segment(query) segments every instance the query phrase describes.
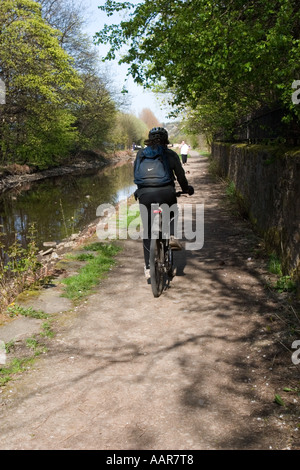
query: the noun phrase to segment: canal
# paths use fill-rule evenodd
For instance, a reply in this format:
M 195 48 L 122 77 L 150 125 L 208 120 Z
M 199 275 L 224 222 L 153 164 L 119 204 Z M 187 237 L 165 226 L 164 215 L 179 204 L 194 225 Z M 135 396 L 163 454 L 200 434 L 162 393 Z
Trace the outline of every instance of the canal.
M 43 242 L 53 241 L 58 243 L 73 234 L 79 232 L 92 221 L 96 220 L 96 210 L 99 205 L 105 203 L 115 204 L 131 195 L 136 187 L 133 183 L 133 167 L 131 162 L 117 167 L 108 167 L 102 171 L 94 170 L 79 176 L 72 175 L 50 178 L 37 182 L 28 184 L 0 195 L 0 229 L 3 234 L 2 239 L 6 247 L 12 244 L 17 236 L 23 246 L 27 246 L 29 228 L 34 223 L 36 231 L 36 241 L 39 248 L 43 248 Z

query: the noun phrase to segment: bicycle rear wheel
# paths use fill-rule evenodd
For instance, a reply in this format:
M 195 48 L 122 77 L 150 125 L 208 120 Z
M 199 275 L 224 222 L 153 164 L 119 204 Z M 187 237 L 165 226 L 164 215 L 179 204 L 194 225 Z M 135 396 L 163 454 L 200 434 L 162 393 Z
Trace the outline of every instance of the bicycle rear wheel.
M 166 251 L 167 265 L 167 274 L 170 280 L 172 280 L 174 276 L 174 267 L 173 263 L 174 259 L 173 256 L 173 252 L 170 246 L 169 245 Z
M 163 291 L 165 278 L 164 273 L 164 245 L 162 240 L 156 239 L 152 239 L 150 246 L 150 268 L 151 284 L 152 290 L 154 297 L 159 297 Z

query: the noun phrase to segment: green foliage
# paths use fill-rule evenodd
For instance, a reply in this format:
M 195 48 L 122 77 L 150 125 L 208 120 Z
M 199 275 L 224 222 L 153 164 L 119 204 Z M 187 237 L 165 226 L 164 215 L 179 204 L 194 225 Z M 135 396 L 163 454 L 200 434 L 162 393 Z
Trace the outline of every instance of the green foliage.
M 278 278 L 276 281 L 271 287 L 275 290 L 280 293 L 285 292 L 296 292 L 296 284 L 290 275 L 283 275 L 282 267 L 281 262 L 276 255 L 277 254 L 272 253 L 269 258 L 268 269 L 269 272 L 278 276 Z
M 226 193 L 227 199 L 231 209 L 233 213 L 237 214 L 242 217 L 246 219 L 247 219 L 249 214 L 247 204 L 240 192 L 238 191 L 234 182 L 230 180 L 227 181 Z M 213 168 L 213 166 L 211 166 L 210 170 L 212 173 L 215 169 L 216 175 L 217 171 L 217 167 Z
M 0 64 L 0 77 L 6 85 L 6 104 L 0 105 L 0 161 L 5 165 L 13 162 L 32 165 L 42 169 L 59 164 L 73 152 L 83 149 L 98 148 L 103 142 L 109 129 L 113 124 L 116 106 L 104 80 L 99 76 L 98 65 L 99 59 L 92 47 L 91 40 L 80 31 L 84 21 L 71 0 L 44 0 L 40 2 L 32 0 L 3 0 L 0 4 L 0 47 L 1 51 Z
M 29 229 L 28 243 L 26 248 L 23 247 L 21 241 L 16 237 L 14 241 L 7 249 L 0 238 L 0 248 L 1 252 L 0 263 L 0 311 L 6 308 L 9 303 L 21 290 L 30 284 L 33 283 L 36 278 L 38 271 L 41 266 L 37 259 L 37 253 L 38 249 L 35 240 L 35 228 L 33 224 Z M 6 235 L 0 231 L 0 236 Z
M 40 334 L 42 337 L 53 338 L 55 334 L 51 326 L 51 322 L 47 321 L 49 322 L 44 322 L 42 326 L 42 332 Z
M 281 406 L 285 407 L 285 403 L 282 398 L 279 394 L 275 394 L 274 398 L 274 402 Z
M 4 164 L 12 161 L 33 164 L 43 167 L 64 156 L 70 149 L 76 135 L 72 126 L 74 119 L 70 110 L 67 106 L 77 101 L 76 92 L 82 87 L 79 75 L 72 66 L 72 59 L 59 45 L 59 32 L 53 29 L 43 20 L 39 4 L 31 0 L 3 0 L 0 6 L 0 25 L 2 33 L 0 37 L 1 58 L 0 63 L 0 75 L 6 86 L 6 104 L 1 106 L 1 122 L 0 126 L 1 146 L 1 157 Z
M 40 310 L 36 310 L 31 307 L 24 307 L 20 305 L 14 303 L 8 307 L 6 311 L 11 317 L 14 316 L 21 315 L 27 317 L 38 319 L 48 318 L 47 314 Z
M 33 337 L 34 338 L 27 338 L 25 342 L 27 347 L 33 351 L 34 355 L 34 357 L 36 357 L 43 353 L 47 352 L 47 348 L 43 346 L 40 345 L 37 339 Z
M 282 276 L 278 279 L 273 287 L 275 290 L 281 293 L 284 292 L 295 292 L 296 290 L 296 286 L 295 282 L 292 278 L 291 276 L 287 275 L 286 276 Z
M 73 259 L 75 260 L 82 261 L 86 261 L 90 260 L 94 258 L 94 255 L 90 253 L 81 253 L 77 255 L 68 255 L 67 258 L 73 260 Z
M 4 385 L 11 380 L 13 375 L 17 374 L 26 370 L 33 363 L 34 359 L 30 357 L 28 358 L 22 358 L 20 359 L 16 358 L 12 360 L 10 364 L 4 367 L 0 367 L 0 386 Z
M 270 257 L 268 267 L 269 272 L 281 276 L 282 274 L 281 262 L 280 261 L 275 254 L 272 254 Z
M 173 104 L 181 108 L 190 108 L 192 112 L 193 122 L 197 129 L 210 135 L 217 132 L 222 132 L 229 136 L 236 121 L 262 106 L 278 103 L 286 108 L 286 121 L 295 116 L 300 118 L 300 109 L 291 102 L 292 82 L 300 76 L 299 54 L 300 50 L 299 30 L 300 16 L 298 0 L 255 0 L 251 2 L 236 0 L 229 2 L 211 2 L 203 0 L 160 0 L 153 2 L 146 0 L 135 5 L 126 2 L 120 3 L 109 0 L 100 8 L 110 16 L 115 11 L 125 10 L 127 14 L 119 25 L 105 25 L 103 29 L 95 35 L 99 43 L 109 43 L 111 47 L 105 59 L 113 59 L 122 48 L 120 63 L 126 63 L 135 81 L 151 88 L 155 88 L 159 85 L 161 89 L 173 94 Z M 128 46 L 124 54 L 123 46 Z
M 23 142 L 16 143 L 11 149 L 15 148 L 14 155 L 19 163 L 25 163 L 34 165 L 41 169 L 57 165 L 74 149 L 74 145 L 78 140 L 78 133 L 73 125 L 75 117 L 71 115 L 69 111 L 63 109 L 59 110 L 49 106 L 47 113 L 45 108 L 45 115 L 38 115 L 30 117 L 23 123 L 26 137 Z
M 143 145 L 144 140 L 147 138 L 148 128 L 146 124 L 140 119 L 131 114 L 119 112 L 116 117 L 115 124 L 111 131 L 108 135 L 108 140 L 113 146 L 114 150 L 119 149 L 131 149 L 133 142 L 139 145 Z
M 103 143 L 107 141 L 108 131 L 114 126 L 116 111 L 120 97 L 109 90 L 111 79 L 106 69 L 103 73 L 99 66 L 101 59 L 89 36 L 83 32 L 83 27 L 86 23 L 86 5 L 72 0 L 40 0 L 42 7 L 42 14 L 50 26 L 60 31 L 60 46 L 73 58 L 73 66 L 78 72 L 83 85 L 77 93 L 77 102 L 71 109 L 75 118 L 74 124 L 77 129 L 76 151 L 85 150 L 96 150 L 103 147 Z
M 115 120 L 116 112 L 116 105 L 112 99 L 111 95 L 102 80 L 95 72 L 91 74 L 82 74 L 83 87 L 80 93 L 80 104 L 75 107 L 74 114 L 76 117 L 76 126 L 78 130 L 78 136 L 77 149 L 96 149 L 102 146 L 103 142 L 107 140 L 107 136 Z

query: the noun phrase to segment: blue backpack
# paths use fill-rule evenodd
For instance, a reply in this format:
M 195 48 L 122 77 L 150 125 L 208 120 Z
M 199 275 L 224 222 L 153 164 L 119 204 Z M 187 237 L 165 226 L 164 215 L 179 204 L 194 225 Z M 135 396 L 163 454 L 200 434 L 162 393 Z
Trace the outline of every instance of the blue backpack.
M 156 187 L 168 185 L 173 182 L 173 179 L 165 149 L 162 145 L 158 145 L 154 147 L 146 147 L 137 157 L 134 172 L 134 183 L 139 187 Z

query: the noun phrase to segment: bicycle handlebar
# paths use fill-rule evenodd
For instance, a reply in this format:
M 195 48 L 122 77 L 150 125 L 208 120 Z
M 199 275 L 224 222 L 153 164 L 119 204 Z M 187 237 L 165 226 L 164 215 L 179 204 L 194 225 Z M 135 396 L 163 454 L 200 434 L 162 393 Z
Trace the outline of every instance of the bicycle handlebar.
M 182 194 L 186 194 L 190 196 L 192 196 L 194 193 L 194 188 L 192 186 L 188 185 L 188 190 L 186 191 L 180 191 L 176 192 L 176 196 L 181 196 Z
M 181 191 L 177 191 L 179 192 L 176 192 L 176 197 L 179 197 L 184 194 L 188 195 L 188 192 Z

